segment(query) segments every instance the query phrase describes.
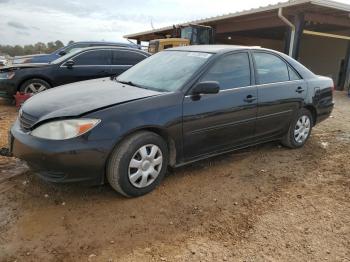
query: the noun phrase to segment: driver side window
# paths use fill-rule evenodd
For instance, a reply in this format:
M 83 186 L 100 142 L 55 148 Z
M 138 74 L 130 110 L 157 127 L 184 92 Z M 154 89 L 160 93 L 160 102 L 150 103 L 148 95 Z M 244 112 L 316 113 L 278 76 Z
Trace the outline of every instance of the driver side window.
M 108 66 L 106 65 L 111 65 L 111 52 L 108 50 L 92 50 L 84 52 L 72 59 L 74 60 L 76 66 L 96 65 L 103 65 Z
M 227 55 L 221 58 L 217 61 L 215 63 L 204 76 L 201 81 L 217 81 L 220 85 L 220 90 L 230 89 L 240 87 L 251 86 L 251 75 L 249 59 L 248 53 L 236 53 Z

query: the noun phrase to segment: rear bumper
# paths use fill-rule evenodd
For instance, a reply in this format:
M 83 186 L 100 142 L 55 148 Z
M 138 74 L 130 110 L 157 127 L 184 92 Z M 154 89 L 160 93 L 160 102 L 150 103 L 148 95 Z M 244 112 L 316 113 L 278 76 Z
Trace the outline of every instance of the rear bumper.
M 42 178 L 48 181 L 57 183 L 64 182 L 84 182 L 95 185 L 104 183 L 105 166 L 111 145 L 111 141 L 89 141 L 87 137 L 82 137 L 65 141 L 54 141 L 37 138 L 22 132 L 17 120 L 11 130 L 12 142 L 10 146 L 10 150 L 14 156 L 27 162 L 28 166 Z
M 334 108 L 334 102 L 332 102 L 322 105 L 322 104 L 318 106 L 317 113 L 317 119 L 316 124 L 317 124 L 327 119 L 331 114 Z
M 17 88 L 16 83 L 14 81 L 5 79 L 0 79 L 0 97 L 13 98 L 13 95 L 15 95 Z

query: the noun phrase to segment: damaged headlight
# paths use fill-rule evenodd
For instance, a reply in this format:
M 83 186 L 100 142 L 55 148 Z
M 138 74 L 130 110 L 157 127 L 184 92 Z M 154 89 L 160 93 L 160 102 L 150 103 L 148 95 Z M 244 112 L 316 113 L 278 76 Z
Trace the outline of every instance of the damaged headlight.
M 69 119 L 67 120 L 55 121 L 46 123 L 38 127 L 31 132 L 31 135 L 40 138 L 52 140 L 64 140 L 73 138 L 77 137 L 86 133 L 92 129 L 101 122 L 99 119 Z

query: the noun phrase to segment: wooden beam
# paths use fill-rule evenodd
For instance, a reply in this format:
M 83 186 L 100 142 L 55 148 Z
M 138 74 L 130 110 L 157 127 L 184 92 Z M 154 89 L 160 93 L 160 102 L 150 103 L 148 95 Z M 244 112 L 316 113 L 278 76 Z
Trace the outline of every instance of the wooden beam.
M 244 22 L 234 22 L 219 24 L 216 27 L 216 34 L 235 32 L 245 31 L 252 30 L 277 27 L 284 26 L 286 25 L 276 16 L 277 17 L 272 17 L 267 19 L 263 19 L 255 20 Z
M 338 17 L 330 15 L 319 14 L 313 13 L 306 13 L 305 15 L 305 19 L 306 21 L 315 22 L 323 24 L 335 25 L 339 26 L 348 27 L 350 28 L 350 18 L 344 17 Z
M 319 32 L 314 31 L 304 30 L 303 33 L 309 35 L 319 36 L 323 37 L 334 38 L 346 40 L 350 40 L 350 36 L 346 36 L 342 35 L 334 34 Z

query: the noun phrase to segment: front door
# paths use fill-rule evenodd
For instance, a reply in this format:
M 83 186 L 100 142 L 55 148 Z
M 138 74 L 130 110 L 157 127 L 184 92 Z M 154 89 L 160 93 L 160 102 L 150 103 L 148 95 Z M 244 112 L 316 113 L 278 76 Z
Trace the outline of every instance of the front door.
M 220 91 L 218 94 L 202 95 L 199 98 L 189 95 L 184 98 L 183 105 L 183 128 L 184 156 L 186 162 L 199 157 L 217 153 L 250 143 L 253 140 L 255 132 L 255 123 L 257 111 L 257 90 L 255 86 L 252 86 L 252 80 L 251 61 L 248 53 L 244 52 L 232 53 L 219 58 L 204 75 L 199 81 L 217 81 L 220 85 Z
M 74 65 L 70 67 L 66 66 L 64 62 L 60 67 L 57 68 L 56 81 L 54 81 L 60 85 L 80 81 L 111 76 L 112 75 L 111 66 L 112 55 L 110 50 L 100 49 L 102 50 L 89 50 L 81 53 L 71 59 L 74 61 Z

